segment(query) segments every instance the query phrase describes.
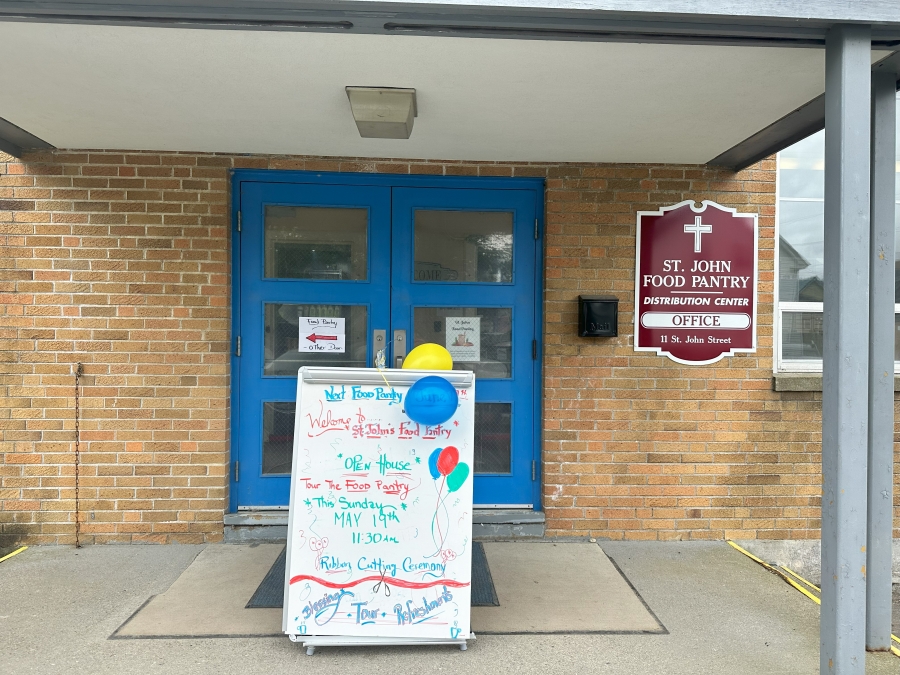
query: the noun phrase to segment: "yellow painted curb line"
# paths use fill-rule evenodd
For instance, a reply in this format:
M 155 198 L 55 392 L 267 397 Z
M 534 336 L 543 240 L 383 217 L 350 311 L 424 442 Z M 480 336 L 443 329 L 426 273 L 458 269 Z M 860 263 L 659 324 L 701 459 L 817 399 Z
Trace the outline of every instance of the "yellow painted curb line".
M 818 604 L 821 604 L 821 600 L 788 576 L 783 572 L 775 567 L 761 560 L 744 549 L 731 540 L 726 540 L 728 544 L 740 552 L 753 560 L 762 566 L 780 577 L 799 591 Z
M 18 549 L 0 558 L 0 563 L 22 552 L 28 548 L 27 546 L 23 546 Z
M 820 599 L 798 584 L 792 579 L 785 575 L 785 572 L 816 591 L 821 593 L 821 589 L 796 573 L 786 566 L 780 566 L 780 569 L 768 564 L 744 549 L 731 540 L 726 540 L 729 545 L 782 578 L 802 593 L 811 599 L 817 604 L 821 605 Z M 891 646 L 891 651 L 898 656 L 900 656 L 900 650 Z M 891 639 L 896 642 L 900 643 L 900 637 L 891 634 Z
M 811 588 L 817 592 L 821 592 L 821 589 L 817 586 L 808 581 L 786 566 L 780 565 L 779 567 L 783 570 Z

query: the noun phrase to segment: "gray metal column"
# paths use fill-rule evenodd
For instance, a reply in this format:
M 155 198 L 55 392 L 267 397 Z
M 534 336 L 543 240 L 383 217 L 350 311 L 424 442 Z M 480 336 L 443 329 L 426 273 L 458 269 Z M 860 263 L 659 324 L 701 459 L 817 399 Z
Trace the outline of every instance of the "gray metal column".
M 869 274 L 871 31 L 867 26 L 843 24 L 830 29 L 826 41 L 825 217 L 824 246 L 824 353 L 822 465 L 823 473 L 822 517 L 822 597 L 820 631 L 820 670 L 821 674 L 864 675 L 865 667 L 866 532 L 867 478 Z
M 891 646 L 891 626 L 893 495 L 894 380 L 895 228 L 896 95 L 897 72 L 876 70 L 872 75 L 871 187 L 869 341 L 868 517 L 866 556 L 867 560 L 866 649 L 886 652 Z

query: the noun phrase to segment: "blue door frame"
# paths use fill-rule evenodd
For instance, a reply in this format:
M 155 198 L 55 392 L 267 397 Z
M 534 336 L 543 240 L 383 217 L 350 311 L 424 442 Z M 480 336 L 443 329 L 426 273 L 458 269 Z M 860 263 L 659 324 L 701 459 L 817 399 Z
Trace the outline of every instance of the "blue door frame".
M 262 298 L 269 302 L 297 302 L 297 298 L 315 292 L 315 303 L 366 305 L 368 312 L 367 339 L 375 328 L 405 329 L 412 340 L 412 306 L 513 306 L 514 316 L 532 315 L 534 346 L 519 338 L 512 357 L 513 379 L 531 376 L 534 395 L 524 411 L 519 401 L 513 415 L 513 434 L 519 433 L 520 444 L 513 452 L 513 474 L 530 480 L 530 489 L 517 494 L 516 503 L 530 503 L 540 510 L 540 416 L 543 248 L 543 179 L 469 178 L 239 170 L 232 175 L 232 356 L 230 509 L 272 506 L 266 494 L 287 492 L 288 476 L 267 476 L 262 484 L 258 446 L 252 439 L 262 439 L 262 400 L 293 400 L 295 378 L 266 378 L 265 393 L 258 386 L 262 365 Z M 496 194 L 508 210 L 514 207 L 517 213 L 515 241 L 525 242 L 525 214 L 534 220 L 533 260 L 528 246 L 519 246 L 514 255 L 514 272 L 533 276 L 523 285 L 521 276 L 504 289 L 491 284 L 493 296 L 486 303 L 484 285 L 411 283 L 411 240 L 413 208 L 451 210 L 496 210 L 491 191 L 515 191 Z M 366 282 L 263 279 L 262 269 L 263 204 L 363 207 L 369 209 L 368 273 Z M 512 400 L 513 381 L 482 379 L 477 386 L 478 400 Z M 478 474 L 483 496 L 503 475 Z M 529 436 L 530 450 L 524 452 L 520 442 Z M 236 485 L 238 461 L 242 480 Z M 529 425 L 527 436 L 522 433 L 522 424 Z M 241 337 L 241 353 L 238 357 L 238 338 Z

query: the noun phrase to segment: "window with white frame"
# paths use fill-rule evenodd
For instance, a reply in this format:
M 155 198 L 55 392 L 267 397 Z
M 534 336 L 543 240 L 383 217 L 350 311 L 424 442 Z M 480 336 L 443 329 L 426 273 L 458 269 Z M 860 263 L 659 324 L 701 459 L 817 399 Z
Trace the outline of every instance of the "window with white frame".
M 775 320 L 776 342 L 776 370 L 780 372 L 821 372 L 823 347 L 824 211 L 824 132 L 820 132 L 778 153 L 777 172 L 776 234 L 778 245 L 776 288 L 778 301 Z M 895 296 L 895 348 L 896 370 L 900 373 L 900 206 L 897 211 L 897 240 Z M 897 200 L 900 205 L 900 166 L 897 162 Z M 900 156 L 900 118 L 898 118 L 898 156 Z

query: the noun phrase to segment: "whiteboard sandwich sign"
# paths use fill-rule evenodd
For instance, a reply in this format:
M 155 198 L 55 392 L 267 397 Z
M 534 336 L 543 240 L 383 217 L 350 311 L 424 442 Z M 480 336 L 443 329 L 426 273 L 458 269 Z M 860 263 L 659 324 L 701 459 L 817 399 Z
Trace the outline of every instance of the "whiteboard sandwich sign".
M 299 372 L 289 522 L 283 630 L 296 641 L 309 645 L 338 644 L 458 643 L 470 638 L 470 605 L 474 428 L 474 375 L 458 371 L 416 371 L 304 367 Z M 405 412 L 410 387 L 425 375 L 441 375 L 455 388 L 459 403 L 449 420 L 439 424 L 419 424 Z

